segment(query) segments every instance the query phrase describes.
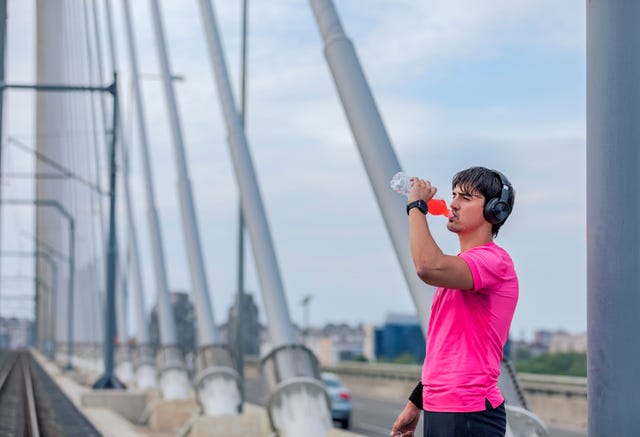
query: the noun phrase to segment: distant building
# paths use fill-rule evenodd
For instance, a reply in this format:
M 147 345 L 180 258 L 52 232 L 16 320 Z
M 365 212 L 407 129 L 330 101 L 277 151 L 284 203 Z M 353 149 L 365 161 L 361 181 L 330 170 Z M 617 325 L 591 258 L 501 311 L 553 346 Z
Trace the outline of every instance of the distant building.
M 551 339 L 553 335 L 552 331 L 544 330 L 539 330 L 534 332 L 533 341 L 527 346 L 532 356 L 537 356 L 544 353 L 548 352 Z
M 370 324 L 366 324 L 363 328 L 364 332 L 363 345 L 363 356 L 369 361 L 376 361 L 375 340 L 375 335 L 376 329 L 374 325 Z
M 570 352 L 587 353 L 587 338 L 586 333 L 576 334 L 572 334 L 562 331 L 558 331 L 553 334 L 549 343 L 549 347 L 548 351 L 552 353 L 566 353 Z
M 178 344 L 184 355 L 195 351 L 196 345 L 195 309 L 188 293 L 184 292 L 170 292 L 170 300 L 172 305 Z M 150 339 L 152 347 L 157 348 L 161 345 L 158 323 L 157 308 L 155 305 L 151 310 L 150 331 Z
M 569 333 L 563 330 L 554 331 L 544 330 L 539 330 L 534 333 L 533 340 L 529 343 L 522 341 L 518 342 L 516 348 L 521 350 L 525 350 L 531 356 L 537 356 L 546 353 L 566 353 L 571 352 L 586 353 L 587 349 L 587 338 L 586 333 L 574 334 Z
M 424 360 L 425 354 L 425 340 L 417 315 L 395 314 L 389 314 L 383 326 L 376 329 L 375 336 L 375 354 L 378 360 L 394 360 L 403 355 L 408 354 L 412 356 L 416 362 L 420 363 Z
M 534 334 L 533 343 L 538 345 L 544 348 L 548 348 L 552 338 L 553 334 L 551 331 L 545 330 L 537 330 Z
M 315 354 L 322 365 L 330 365 L 335 364 L 341 361 L 350 361 L 361 357 L 365 354 L 363 349 L 365 333 L 363 326 L 361 325 L 354 327 L 344 324 L 328 324 L 320 329 L 313 329 L 305 330 L 305 343 Z
M 260 325 L 258 308 L 255 302 L 253 295 L 249 293 L 245 293 L 242 315 L 243 351 L 244 355 L 258 356 L 260 352 L 260 345 L 262 340 L 264 328 Z M 232 349 L 235 347 L 235 325 L 237 318 L 237 298 L 228 311 L 228 321 L 219 327 L 220 333 L 223 341 L 228 343 Z

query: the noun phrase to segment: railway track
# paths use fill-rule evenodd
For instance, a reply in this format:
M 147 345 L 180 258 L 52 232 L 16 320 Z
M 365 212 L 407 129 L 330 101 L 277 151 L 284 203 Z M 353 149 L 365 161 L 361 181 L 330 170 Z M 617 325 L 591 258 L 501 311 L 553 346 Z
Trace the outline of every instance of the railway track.
M 0 350 L 0 437 L 10 436 L 27 437 L 99 436 L 101 435 L 87 420 L 56 385 L 31 356 L 28 350 L 20 350 L 12 351 Z

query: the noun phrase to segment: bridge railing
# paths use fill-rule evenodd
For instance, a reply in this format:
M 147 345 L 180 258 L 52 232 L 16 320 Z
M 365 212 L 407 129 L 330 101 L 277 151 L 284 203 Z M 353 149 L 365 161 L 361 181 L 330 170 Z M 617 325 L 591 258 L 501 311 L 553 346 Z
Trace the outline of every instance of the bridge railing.
M 519 379 L 525 391 L 529 393 L 538 393 L 552 395 L 557 395 L 562 394 L 566 396 L 587 397 L 587 377 L 578 377 L 554 375 L 535 374 L 527 373 L 518 373 Z
M 408 365 L 385 363 L 369 363 L 345 362 L 334 365 L 323 366 L 323 370 L 342 375 L 376 378 L 401 381 L 416 382 L 420 378 L 422 365 Z M 518 373 L 518 378 L 525 392 L 552 395 L 559 395 L 582 397 L 587 397 L 587 378 L 567 376 L 524 373 Z
M 344 376 L 378 378 L 388 380 L 394 380 L 400 382 L 413 383 L 417 382 L 421 375 L 422 365 L 409 365 L 386 363 L 343 362 L 338 364 L 322 366 L 322 370 L 335 373 Z M 568 397 L 587 398 L 587 378 L 567 376 L 526 373 L 518 373 L 518 379 L 525 392 L 529 394 L 554 395 L 563 395 Z M 257 357 L 247 357 L 245 364 L 250 367 L 257 367 L 258 361 Z

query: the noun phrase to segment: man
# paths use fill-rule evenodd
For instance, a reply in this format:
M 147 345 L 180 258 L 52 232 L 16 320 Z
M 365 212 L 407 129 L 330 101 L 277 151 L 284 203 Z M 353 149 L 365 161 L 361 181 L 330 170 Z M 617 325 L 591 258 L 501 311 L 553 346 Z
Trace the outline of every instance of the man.
M 424 437 L 492 436 L 504 436 L 506 428 L 506 416 L 503 398 L 497 386 L 503 349 L 518 298 L 518 281 L 511 258 L 505 250 L 496 245 L 493 241 L 513 208 L 515 193 L 509 181 L 499 172 L 481 167 L 474 167 L 457 173 L 452 180 L 453 194 L 447 228 L 458 235 L 461 252 L 456 256 L 445 255 L 432 238 L 426 218 L 427 202 L 436 194 L 436 188 L 428 181 L 413 177 L 411 190 L 408 195 L 409 235 L 412 255 L 418 276 L 425 282 L 436 287 L 428 329 L 425 358 L 420 382 L 411 395 L 406 406 L 394 423 L 391 435 L 398 437 L 413 436 L 420 416 L 420 410 L 424 410 Z

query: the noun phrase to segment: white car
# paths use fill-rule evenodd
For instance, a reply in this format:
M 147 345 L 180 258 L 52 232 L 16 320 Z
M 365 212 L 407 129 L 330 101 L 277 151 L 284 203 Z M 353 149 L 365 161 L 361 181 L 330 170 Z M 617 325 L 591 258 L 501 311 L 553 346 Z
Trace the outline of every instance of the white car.
M 323 381 L 325 385 L 331 401 L 331 406 L 330 404 L 332 420 L 340 422 L 342 428 L 346 429 L 350 427 L 350 423 L 352 408 L 351 393 L 342 383 L 338 376 L 332 373 L 324 372 L 321 375 Z

